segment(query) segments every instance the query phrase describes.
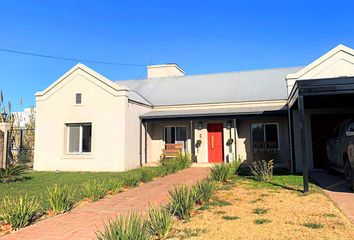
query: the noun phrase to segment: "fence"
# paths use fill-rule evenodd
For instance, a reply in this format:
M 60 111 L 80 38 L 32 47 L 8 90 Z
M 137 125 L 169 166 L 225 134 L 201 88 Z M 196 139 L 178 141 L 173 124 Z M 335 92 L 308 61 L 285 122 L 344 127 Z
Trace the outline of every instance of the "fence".
M 6 159 L 8 164 L 15 163 L 26 164 L 30 167 L 34 166 L 33 165 L 34 147 L 35 129 L 25 128 L 12 128 L 7 133 L 7 155 Z

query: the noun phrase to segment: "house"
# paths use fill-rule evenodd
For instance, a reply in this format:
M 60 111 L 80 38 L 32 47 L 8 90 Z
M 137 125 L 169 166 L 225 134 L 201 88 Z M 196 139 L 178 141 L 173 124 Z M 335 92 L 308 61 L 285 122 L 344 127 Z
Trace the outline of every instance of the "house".
M 147 66 L 147 80 L 112 81 L 82 64 L 78 64 L 43 91 L 36 93 L 36 133 L 34 169 L 42 171 L 122 171 L 138 167 L 145 164 L 158 161 L 166 147 L 171 145 L 180 147 L 181 151 L 190 152 L 197 163 L 207 163 L 230 162 L 239 156 L 248 163 L 256 160 L 273 159 L 276 165 L 296 171 L 326 167 L 324 139 L 331 133 L 338 122 L 353 115 L 354 85 L 354 50 L 340 44 L 307 66 L 187 76 L 177 63 Z

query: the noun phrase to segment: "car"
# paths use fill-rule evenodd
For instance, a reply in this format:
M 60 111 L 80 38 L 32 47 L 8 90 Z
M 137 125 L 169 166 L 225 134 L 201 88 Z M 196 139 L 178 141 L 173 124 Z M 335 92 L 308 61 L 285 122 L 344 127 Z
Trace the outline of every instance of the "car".
M 327 154 L 328 159 L 330 168 L 334 169 L 338 171 L 343 172 L 345 177 L 347 186 L 352 190 L 354 190 L 354 119 L 346 119 L 346 120 L 337 125 L 332 135 L 326 144 Z

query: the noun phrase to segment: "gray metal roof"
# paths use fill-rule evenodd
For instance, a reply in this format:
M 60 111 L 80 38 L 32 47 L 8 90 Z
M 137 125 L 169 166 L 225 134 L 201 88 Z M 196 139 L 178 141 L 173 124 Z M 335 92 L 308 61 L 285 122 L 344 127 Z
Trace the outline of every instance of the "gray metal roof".
M 138 80 L 114 81 L 119 85 L 124 86 L 135 92 L 130 98 L 135 101 L 141 102 L 155 106 L 192 104 L 215 103 L 237 102 L 250 101 L 276 100 L 287 99 L 287 88 L 285 78 L 287 74 L 299 71 L 303 67 L 291 67 L 289 68 L 281 68 L 223 73 L 200 75 L 196 75 L 177 77 L 172 77 Z
M 243 107 L 242 108 L 238 107 L 230 108 L 204 109 L 182 110 L 158 111 L 151 111 L 141 116 L 142 119 L 146 119 L 173 118 L 177 117 L 181 118 L 186 117 L 195 117 L 218 116 L 226 116 L 247 115 L 262 114 L 267 113 L 283 111 L 287 110 L 287 106 L 270 106 L 264 107 Z

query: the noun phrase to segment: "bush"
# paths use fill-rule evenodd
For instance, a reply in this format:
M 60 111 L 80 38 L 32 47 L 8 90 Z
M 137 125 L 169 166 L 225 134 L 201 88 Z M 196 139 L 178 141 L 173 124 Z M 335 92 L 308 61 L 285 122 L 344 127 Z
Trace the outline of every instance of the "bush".
M 273 160 L 268 161 L 262 160 L 263 161 L 259 161 L 253 162 L 250 168 L 251 173 L 253 174 L 258 181 L 268 182 L 271 181 L 273 174 L 273 168 L 274 168 L 273 164 Z
M 191 154 L 189 153 L 179 153 L 176 157 L 172 158 L 161 158 L 159 162 L 160 164 L 160 166 L 162 166 L 164 170 L 164 175 L 166 175 L 171 174 L 184 169 L 190 167 L 192 163 Z
M 124 181 L 124 186 L 127 187 L 137 187 L 141 181 L 142 176 L 140 175 L 142 174 L 127 173 L 129 174 L 125 176 Z
M 105 187 L 104 182 L 97 182 L 95 179 L 93 182 L 89 182 L 84 184 L 83 186 L 83 190 L 84 196 L 92 200 L 92 201 L 96 201 L 104 197 L 106 194 L 107 189 Z
M 160 206 L 159 208 L 151 206 L 149 206 L 148 215 L 149 215 L 148 228 L 149 231 L 151 235 L 156 236 L 160 239 L 167 239 L 169 236 L 171 230 L 174 223 L 174 220 L 172 214 L 164 207 Z
M 152 181 L 152 180 L 155 176 L 155 172 L 154 174 L 153 169 L 142 168 L 141 171 L 141 181 L 145 183 Z
M 73 207 L 74 201 L 72 200 L 72 196 L 73 194 L 68 187 L 55 185 L 52 189 L 48 189 L 48 198 L 50 209 L 54 214 L 60 214 L 68 211 Z
M 19 178 L 24 173 L 27 168 L 25 165 L 9 165 L 9 166 L 4 168 L 0 168 L 0 179 L 3 183 L 7 183 L 15 180 Z
M 170 202 L 168 206 L 169 209 L 171 213 L 175 215 L 179 218 L 187 221 L 191 218 L 191 213 L 195 205 L 195 201 L 197 200 L 196 193 L 194 189 L 195 188 L 190 188 L 185 185 L 180 185 L 182 186 L 175 186 L 173 190 L 169 191 L 170 198 Z
M 175 161 L 177 161 L 178 169 L 178 170 L 182 170 L 187 168 L 191 166 L 192 164 L 191 154 L 189 153 L 180 153 L 175 157 Z
M 209 201 L 215 192 L 216 188 L 216 186 L 214 182 L 208 179 L 209 180 L 204 180 L 200 182 L 198 182 L 196 186 L 193 188 L 195 188 L 196 202 L 200 204 L 204 202 L 209 202 Z
M 240 168 L 243 162 L 242 158 L 239 155 L 238 158 L 231 162 L 232 169 L 233 173 L 238 174 L 240 170 Z
M 234 174 L 234 168 L 231 164 L 223 163 L 221 164 L 217 164 L 213 165 L 211 171 L 211 175 L 210 175 L 212 180 L 221 182 L 225 182 L 231 179 Z
M 28 197 L 27 195 L 23 196 L 11 198 L 6 197 L 3 201 L 2 206 L 0 209 L 0 219 L 1 219 L 12 226 L 12 229 L 17 230 L 26 226 L 30 224 L 35 218 L 39 213 L 39 203 L 37 199 Z
M 135 213 L 132 213 L 126 216 L 120 216 L 113 220 L 110 220 L 109 223 L 105 226 L 103 231 L 97 231 L 96 234 L 98 240 L 146 240 L 151 239 L 147 227 L 147 223 L 139 216 Z

